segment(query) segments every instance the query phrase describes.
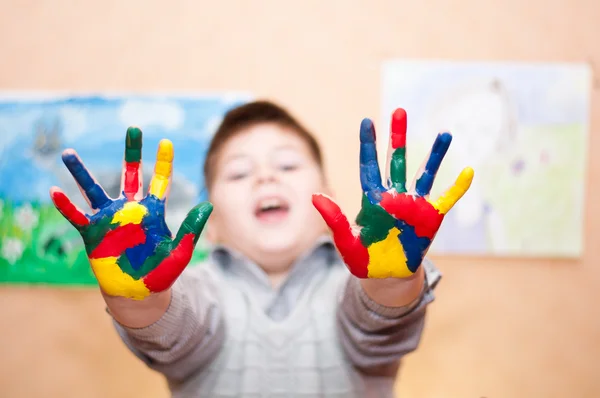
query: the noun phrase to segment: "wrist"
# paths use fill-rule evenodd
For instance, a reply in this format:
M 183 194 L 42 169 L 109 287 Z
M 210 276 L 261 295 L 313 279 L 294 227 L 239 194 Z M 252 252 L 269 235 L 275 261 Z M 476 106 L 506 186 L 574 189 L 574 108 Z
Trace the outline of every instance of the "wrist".
M 380 305 L 388 307 L 404 307 L 409 305 L 419 299 L 423 292 L 425 281 L 425 273 L 422 267 L 419 267 L 417 271 L 411 276 L 407 278 L 393 278 L 377 279 L 373 278 L 361 279 L 360 283 L 363 290 L 368 297 L 375 302 Z
M 101 291 L 109 312 L 114 319 L 123 326 L 131 328 L 143 328 L 149 326 L 159 320 L 165 313 L 168 309 L 171 302 L 172 295 L 171 288 L 161 292 L 152 294 L 142 300 L 134 300 L 123 297 L 110 296 Z

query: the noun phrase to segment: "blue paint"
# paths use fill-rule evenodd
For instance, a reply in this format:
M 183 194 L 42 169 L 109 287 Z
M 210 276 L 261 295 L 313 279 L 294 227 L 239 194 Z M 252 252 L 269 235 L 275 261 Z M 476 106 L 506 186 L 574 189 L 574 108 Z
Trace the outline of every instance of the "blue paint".
M 415 273 L 420 265 L 421 265 L 425 252 L 432 242 L 428 237 L 418 237 L 415 232 L 415 228 L 401 220 L 397 220 L 396 226 L 401 232 L 399 236 L 399 239 L 404 249 L 407 260 L 407 267 L 411 272 Z
M 127 202 L 127 198 L 123 197 L 115 200 L 108 198 L 109 203 L 102 208 L 96 213 L 92 215 L 87 215 L 90 219 L 90 224 L 96 224 L 101 219 L 105 217 L 110 217 L 110 221 L 114 216 L 114 214 L 121 210 Z
M 360 128 L 360 178 L 362 190 L 373 204 L 378 203 L 381 199 L 381 194 L 385 189 L 382 184 L 381 179 L 381 175 L 378 162 L 374 126 L 370 119 L 366 118 L 362 120 Z
M 125 250 L 125 254 L 131 266 L 135 271 L 139 271 L 145 265 L 148 258 L 156 255 L 156 249 L 160 243 L 166 240 L 170 241 L 171 235 L 169 230 L 164 220 L 165 208 L 165 202 L 160 200 L 155 195 L 148 195 L 138 203 L 146 208 L 148 212 L 142 219 L 141 226 L 146 234 L 146 239 L 144 243 Z M 121 194 L 124 196 L 124 192 Z
M 166 223 L 164 218 L 165 210 L 165 201 L 155 196 L 150 194 L 140 201 L 139 203 L 147 208 L 148 213 L 142 220 L 142 227 L 146 232 L 146 242 L 131 249 L 131 255 L 136 257 L 132 258 L 128 253 L 128 257 L 133 267 L 141 267 L 148 257 L 156 254 L 156 248 L 163 242 L 170 242 L 172 238 L 172 234 Z
M 100 185 L 96 183 L 90 174 L 87 169 L 76 155 L 69 153 L 63 154 L 62 158 L 64 163 L 73 176 L 76 181 L 82 189 L 89 200 L 90 204 L 93 209 L 99 209 L 104 207 L 111 203 L 111 199 L 106 194 Z
M 146 233 L 146 241 L 143 243 L 133 247 L 125 250 L 125 254 L 130 263 L 132 268 L 137 271 L 143 266 L 148 257 L 154 255 L 157 245 L 165 238 L 161 238 L 154 234 Z M 146 223 L 142 222 L 142 228 L 145 228 L 145 224 Z
M 416 193 L 420 196 L 424 196 L 429 195 L 436 175 L 440 167 L 442 161 L 449 147 L 452 140 L 452 135 L 446 132 L 444 133 L 438 134 L 434 143 L 429 157 L 424 170 L 422 174 L 416 182 Z

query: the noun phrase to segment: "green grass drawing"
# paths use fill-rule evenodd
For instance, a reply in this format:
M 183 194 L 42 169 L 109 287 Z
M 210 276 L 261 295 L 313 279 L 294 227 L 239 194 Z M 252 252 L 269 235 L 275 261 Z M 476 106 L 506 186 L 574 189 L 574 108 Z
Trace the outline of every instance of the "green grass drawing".
M 96 286 L 97 282 L 91 270 L 84 248 L 82 240 L 77 230 L 61 216 L 52 204 L 41 204 L 37 202 L 20 203 L 18 206 L 0 197 L 0 284 L 36 284 Z M 199 242 L 191 263 L 195 264 L 205 259 L 207 252 Z

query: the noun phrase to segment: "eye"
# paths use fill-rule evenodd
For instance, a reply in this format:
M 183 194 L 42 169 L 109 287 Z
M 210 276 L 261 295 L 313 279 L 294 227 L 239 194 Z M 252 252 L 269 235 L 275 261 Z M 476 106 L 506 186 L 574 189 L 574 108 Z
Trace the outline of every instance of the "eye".
M 284 171 L 292 171 L 298 169 L 299 166 L 296 164 L 285 164 L 280 166 L 280 169 Z
M 252 174 L 253 166 L 252 164 L 247 158 L 239 157 L 232 160 L 226 164 L 222 175 L 226 181 L 238 181 L 243 179 L 247 177 Z
M 231 181 L 240 180 L 244 178 L 249 174 L 246 173 L 233 173 L 235 174 L 228 175 L 227 179 Z
M 273 154 L 272 163 L 272 167 L 276 170 L 283 172 L 292 172 L 302 168 L 306 162 L 302 155 L 298 151 L 294 149 L 286 148 L 276 150 Z

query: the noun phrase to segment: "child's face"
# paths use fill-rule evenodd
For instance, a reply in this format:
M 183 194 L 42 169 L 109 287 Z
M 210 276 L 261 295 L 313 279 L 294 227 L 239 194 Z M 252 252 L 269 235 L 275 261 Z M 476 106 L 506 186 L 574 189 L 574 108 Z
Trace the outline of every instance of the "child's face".
M 268 272 L 278 272 L 286 268 L 299 256 L 313 245 L 318 237 L 326 231 L 324 222 L 312 205 L 311 194 L 326 191 L 322 171 L 314 159 L 305 141 L 285 128 L 274 124 L 260 124 L 245 129 L 234 136 L 222 147 L 215 164 L 215 174 L 209 197 L 215 207 L 209 221 L 209 239 L 236 249 L 264 268 Z

